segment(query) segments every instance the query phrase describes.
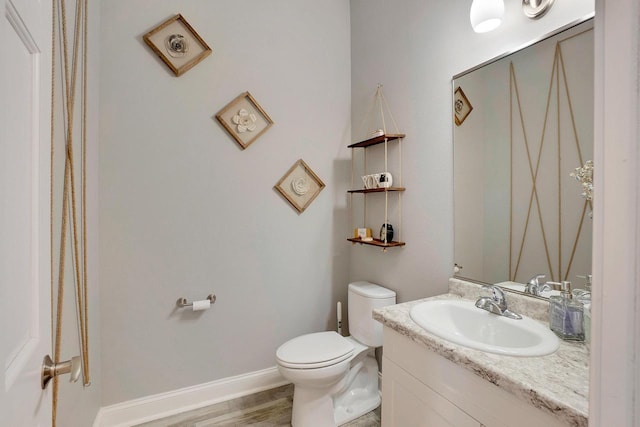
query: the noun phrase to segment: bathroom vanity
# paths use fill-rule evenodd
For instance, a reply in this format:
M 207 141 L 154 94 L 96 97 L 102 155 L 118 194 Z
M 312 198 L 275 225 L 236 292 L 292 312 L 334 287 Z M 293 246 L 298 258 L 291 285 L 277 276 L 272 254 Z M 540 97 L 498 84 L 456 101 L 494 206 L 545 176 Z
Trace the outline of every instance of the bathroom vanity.
M 547 356 L 531 357 L 502 356 L 460 346 L 427 332 L 412 320 L 409 313 L 411 308 L 426 300 L 419 300 L 374 310 L 374 318 L 384 324 L 382 426 L 413 426 L 438 427 L 442 426 L 479 427 L 588 427 L 588 352 L 586 344 L 562 341 L 557 351 Z M 513 310 L 539 321 L 546 322 L 548 302 L 512 294 L 508 294 L 508 302 Z M 477 299 L 479 290 L 477 285 L 451 278 L 449 293 L 428 299 Z

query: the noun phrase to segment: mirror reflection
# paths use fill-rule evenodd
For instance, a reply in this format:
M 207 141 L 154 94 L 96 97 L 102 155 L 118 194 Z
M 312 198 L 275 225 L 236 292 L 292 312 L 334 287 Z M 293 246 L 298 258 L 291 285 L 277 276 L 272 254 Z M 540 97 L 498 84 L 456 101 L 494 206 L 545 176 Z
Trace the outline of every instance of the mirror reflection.
M 575 288 L 586 288 L 587 277 L 591 274 L 592 212 L 588 181 L 593 153 L 593 22 L 589 20 L 498 60 L 459 75 L 453 78 L 453 97 L 455 118 L 454 139 L 455 259 L 458 277 L 520 290 L 537 275 L 537 283 L 571 281 Z M 540 296 L 549 296 L 545 290 Z

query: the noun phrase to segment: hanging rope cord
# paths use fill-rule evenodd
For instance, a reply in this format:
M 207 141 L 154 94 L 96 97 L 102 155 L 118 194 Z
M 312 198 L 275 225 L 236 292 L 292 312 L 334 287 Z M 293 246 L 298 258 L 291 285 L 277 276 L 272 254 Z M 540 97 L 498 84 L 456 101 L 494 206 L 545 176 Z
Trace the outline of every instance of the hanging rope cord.
M 60 360 L 65 286 L 65 271 L 68 227 L 71 235 L 71 258 L 76 294 L 76 311 L 78 323 L 83 380 L 85 386 L 90 385 L 89 364 L 88 329 L 86 230 L 86 126 L 87 86 L 87 0 L 81 0 L 76 3 L 74 36 L 72 57 L 70 66 L 65 0 L 52 0 L 51 117 L 50 135 L 51 139 L 50 188 L 50 232 L 53 237 L 54 209 L 53 205 L 54 185 L 55 121 L 56 45 L 61 42 L 62 72 L 62 106 L 65 142 L 65 160 L 63 180 L 63 193 L 56 307 L 54 320 L 52 298 L 52 328 L 55 323 L 54 358 L 57 364 Z M 81 209 L 82 219 L 81 228 L 82 256 L 79 249 L 78 222 L 75 170 L 74 166 L 73 135 L 79 44 L 83 44 L 82 57 L 82 104 L 81 142 L 82 160 L 81 166 L 82 178 Z M 59 384 L 58 377 L 54 377 L 53 386 L 52 426 L 56 425 Z M 51 294 L 54 295 L 54 262 L 53 239 L 51 239 Z M 80 27 L 84 29 L 80 40 Z M 60 41 L 56 39 L 60 32 Z M 68 223 L 71 214 L 71 224 Z
M 382 129 L 385 134 L 387 133 L 384 110 L 385 108 L 390 117 L 396 133 L 399 133 L 399 129 L 382 90 L 382 85 L 378 84 L 374 97 L 374 101 L 361 123 L 361 132 L 364 136 L 368 135 L 371 129 L 367 130 L 366 126 L 370 124 L 370 119 L 372 119 L 376 116 L 373 113 L 374 108 L 379 107 L 380 117 L 382 121 Z

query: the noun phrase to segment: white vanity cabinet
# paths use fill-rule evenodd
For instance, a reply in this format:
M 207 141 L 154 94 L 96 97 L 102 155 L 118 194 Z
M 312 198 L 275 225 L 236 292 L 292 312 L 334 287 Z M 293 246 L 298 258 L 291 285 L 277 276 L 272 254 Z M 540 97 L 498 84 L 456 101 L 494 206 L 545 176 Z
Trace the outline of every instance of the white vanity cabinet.
M 480 427 L 481 423 L 469 415 L 426 385 L 387 358 L 383 359 L 384 368 L 382 416 L 382 426 L 446 427 L 454 426 L 458 427 Z
M 382 427 L 562 427 L 569 427 L 553 416 L 529 404 L 492 383 L 490 378 L 485 379 L 385 326 L 384 336 L 382 399 Z M 500 363 L 501 356 L 496 356 L 496 364 Z

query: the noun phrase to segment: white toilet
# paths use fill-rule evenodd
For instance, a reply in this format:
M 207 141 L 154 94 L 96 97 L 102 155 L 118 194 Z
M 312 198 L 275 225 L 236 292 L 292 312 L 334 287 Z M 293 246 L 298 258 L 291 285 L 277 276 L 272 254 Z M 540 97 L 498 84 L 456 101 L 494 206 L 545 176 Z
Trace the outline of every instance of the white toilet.
M 292 415 L 292 427 L 322 427 L 339 426 L 359 417 L 376 408 L 380 403 L 380 396 L 378 386 L 378 366 L 374 353 L 375 347 L 382 346 L 382 324 L 372 319 L 372 309 L 395 304 L 396 298 L 395 292 L 375 284 L 367 282 L 356 282 L 349 285 L 348 292 L 348 306 L 350 337 L 344 337 L 333 331 L 314 333 L 293 338 L 280 346 L 276 353 L 278 368 L 283 376 L 294 384 L 294 393 Z

